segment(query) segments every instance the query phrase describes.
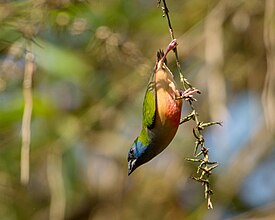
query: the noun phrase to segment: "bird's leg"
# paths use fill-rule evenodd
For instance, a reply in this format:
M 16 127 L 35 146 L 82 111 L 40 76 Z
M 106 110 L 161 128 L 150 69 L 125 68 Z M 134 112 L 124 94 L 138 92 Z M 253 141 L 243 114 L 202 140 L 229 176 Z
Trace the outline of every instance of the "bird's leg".
M 169 44 L 163 57 L 162 56 L 161 62 L 165 62 L 163 61 L 165 60 L 167 55 L 170 51 L 175 49 L 178 44 L 177 45 L 177 40 L 175 39 L 173 39 Z

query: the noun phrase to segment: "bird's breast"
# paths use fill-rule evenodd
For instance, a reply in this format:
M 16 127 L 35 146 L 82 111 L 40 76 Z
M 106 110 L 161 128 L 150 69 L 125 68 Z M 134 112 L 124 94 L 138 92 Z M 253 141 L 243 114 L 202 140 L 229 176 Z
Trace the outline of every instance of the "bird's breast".
M 158 144 L 158 151 L 161 151 L 168 146 L 171 141 L 174 137 L 177 131 L 180 122 L 182 102 L 181 100 L 176 100 L 176 97 L 180 95 L 176 87 L 176 84 L 174 80 L 172 75 L 169 70 L 162 69 L 156 72 L 156 86 L 157 106 L 154 133 L 155 134 L 154 139 L 157 146 Z
M 163 126 L 172 127 L 176 127 L 176 129 L 179 125 L 181 114 L 182 100 L 177 100 L 176 97 L 180 96 L 179 92 L 176 87 L 176 84 L 171 73 L 165 70 L 159 70 L 156 75 L 156 81 L 157 103 L 157 118 L 159 119 L 159 123 Z

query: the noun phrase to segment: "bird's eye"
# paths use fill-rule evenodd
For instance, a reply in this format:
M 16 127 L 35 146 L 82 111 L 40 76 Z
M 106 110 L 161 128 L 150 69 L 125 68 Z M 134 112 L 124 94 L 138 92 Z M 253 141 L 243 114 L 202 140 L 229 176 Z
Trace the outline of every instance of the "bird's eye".
M 128 154 L 129 158 L 134 158 L 134 149 L 132 147 L 129 152 L 129 156 Z
M 134 149 L 132 147 L 130 150 L 130 154 L 134 155 L 132 154 L 134 154 Z

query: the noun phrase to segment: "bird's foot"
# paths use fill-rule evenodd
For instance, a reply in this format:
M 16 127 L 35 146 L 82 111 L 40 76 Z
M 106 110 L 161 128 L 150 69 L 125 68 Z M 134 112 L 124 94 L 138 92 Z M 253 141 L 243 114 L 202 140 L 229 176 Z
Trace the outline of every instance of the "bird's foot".
M 176 39 L 173 39 L 169 44 L 164 55 L 161 60 L 163 63 L 164 61 L 165 60 L 167 55 L 170 51 L 175 49 L 178 44 Z
M 177 101 L 179 99 L 185 99 L 187 101 L 196 101 L 196 100 L 193 96 L 194 92 L 195 93 L 201 94 L 200 90 L 199 90 L 195 88 L 189 88 L 184 91 L 180 91 L 180 96 L 176 97 Z

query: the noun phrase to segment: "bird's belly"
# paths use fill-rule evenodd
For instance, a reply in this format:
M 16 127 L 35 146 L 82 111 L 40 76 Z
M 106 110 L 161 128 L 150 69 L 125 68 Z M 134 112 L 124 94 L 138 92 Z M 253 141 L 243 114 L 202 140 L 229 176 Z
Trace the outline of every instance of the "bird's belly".
M 176 92 L 172 90 L 168 92 L 162 89 L 160 89 L 157 94 L 157 106 L 156 119 L 158 124 L 159 122 L 159 126 L 165 127 L 166 128 L 173 127 L 177 128 L 179 125 L 181 114 L 182 100 L 176 100 L 176 96 L 180 96 Z
M 181 100 L 177 100 L 175 99 L 176 95 L 174 92 L 169 93 L 165 91 L 158 91 L 157 103 L 156 122 L 155 130 L 154 135 L 155 133 L 154 141 L 157 145 L 157 149 L 156 154 L 157 154 L 164 150 L 170 143 L 174 137 L 177 131 L 180 122 L 181 112 L 182 101 Z

